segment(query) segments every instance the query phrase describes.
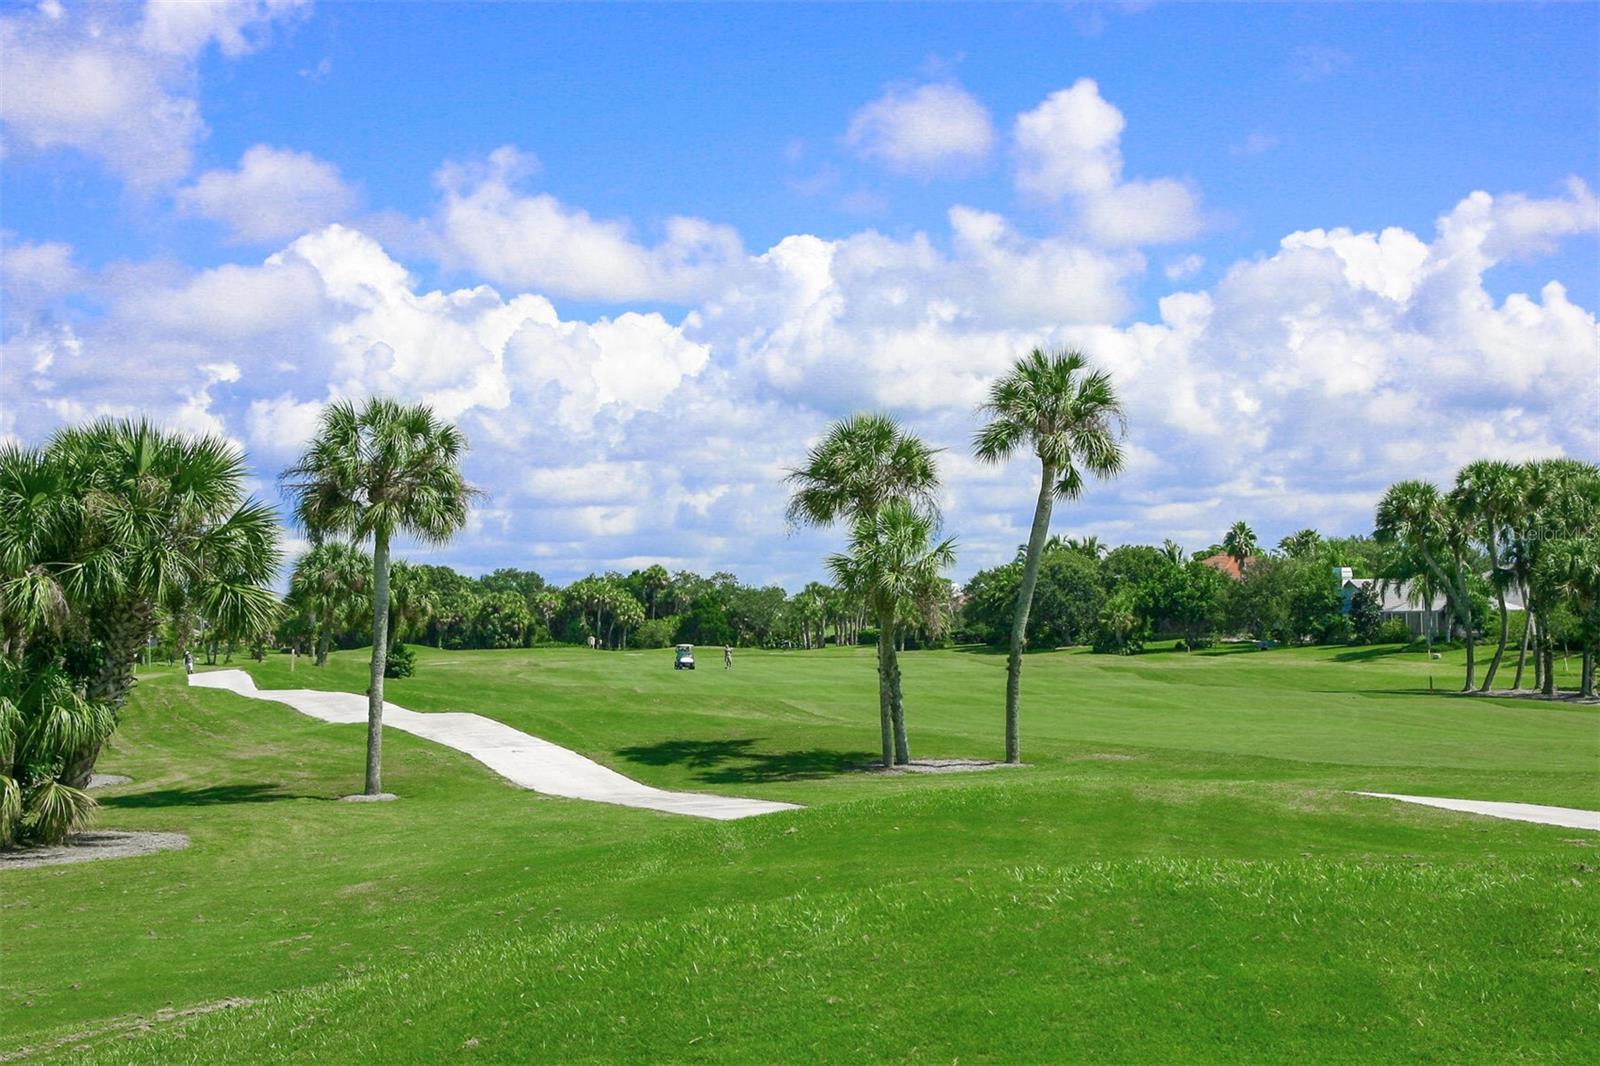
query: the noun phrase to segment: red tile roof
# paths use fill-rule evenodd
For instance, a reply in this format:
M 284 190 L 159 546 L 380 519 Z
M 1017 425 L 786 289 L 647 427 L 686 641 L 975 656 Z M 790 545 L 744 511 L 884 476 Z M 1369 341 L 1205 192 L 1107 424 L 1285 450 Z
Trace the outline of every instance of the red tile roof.
M 1200 560 L 1202 564 L 1209 566 L 1234 580 L 1240 580 L 1242 576 L 1241 566 L 1231 555 L 1219 553 Z M 1258 557 L 1252 555 L 1244 560 L 1245 569 Z

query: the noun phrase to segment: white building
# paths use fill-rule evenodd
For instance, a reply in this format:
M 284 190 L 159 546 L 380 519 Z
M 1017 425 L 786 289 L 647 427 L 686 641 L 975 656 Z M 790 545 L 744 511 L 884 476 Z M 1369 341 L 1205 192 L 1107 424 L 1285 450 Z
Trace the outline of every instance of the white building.
M 1401 619 L 1414 636 L 1448 640 L 1453 622 L 1445 597 L 1440 594 L 1428 599 L 1409 582 L 1383 584 L 1379 578 L 1355 578 L 1350 567 L 1335 568 L 1335 574 L 1340 582 L 1344 613 L 1349 613 L 1353 596 L 1357 589 L 1369 589 L 1378 595 L 1382 620 Z M 1508 610 L 1523 610 L 1523 605 L 1515 592 L 1507 592 L 1507 606 Z

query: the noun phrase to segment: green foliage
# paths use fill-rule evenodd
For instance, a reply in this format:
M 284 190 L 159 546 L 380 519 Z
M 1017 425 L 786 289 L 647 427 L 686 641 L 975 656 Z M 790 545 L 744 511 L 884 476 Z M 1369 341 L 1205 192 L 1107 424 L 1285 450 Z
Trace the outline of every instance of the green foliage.
M 1396 644 L 1407 645 L 1411 643 L 1413 639 L 1412 633 L 1404 621 L 1397 617 L 1381 623 L 1370 639 L 1371 644 Z
M 61 780 L 64 769 L 76 753 L 102 743 L 116 728 L 116 716 L 107 704 L 85 699 L 74 678 L 59 666 L 51 664 L 23 666 L 0 659 L 0 847 L 59 843 L 87 822 L 95 806 L 91 796 Z
M 647 620 L 639 626 L 632 641 L 635 647 L 645 649 L 657 649 L 671 647 L 678 643 L 677 636 L 681 621 L 675 614 Z
M 510 648 L 524 646 L 531 642 L 534 621 L 528 609 L 523 595 L 515 591 L 508 590 L 486 594 L 477 600 L 470 627 L 472 646 L 483 648 Z
M 1140 613 L 1138 592 L 1130 586 L 1118 589 L 1109 596 L 1099 614 L 1096 632 L 1092 647 L 1096 653 L 1130 655 L 1140 652 L 1148 635 L 1149 625 Z
M 1379 633 L 1383 623 L 1380 598 L 1372 589 L 1365 587 L 1357 587 L 1352 595 L 1349 613 L 1349 621 L 1354 637 L 1364 643 L 1377 642 Z
M 716 595 L 708 593 L 696 598 L 681 616 L 677 641 L 696 644 L 719 645 L 732 643 L 736 634 L 729 619 L 726 608 Z
M 384 671 L 384 677 L 392 679 L 411 677 L 415 670 L 415 654 L 402 643 L 397 643 L 390 646 L 387 653 Z

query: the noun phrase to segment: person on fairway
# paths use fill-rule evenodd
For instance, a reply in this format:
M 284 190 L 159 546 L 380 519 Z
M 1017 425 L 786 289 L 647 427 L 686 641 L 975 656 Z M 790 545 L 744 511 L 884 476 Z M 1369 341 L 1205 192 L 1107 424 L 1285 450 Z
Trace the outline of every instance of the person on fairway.
M 183 659 L 186 675 L 192 675 L 194 668 L 194 659 L 191 651 L 185 649 Z
M 724 662 L 725 670 L 731 669 L 733 663 L 733 659 L 731 645 L 724 644 Z

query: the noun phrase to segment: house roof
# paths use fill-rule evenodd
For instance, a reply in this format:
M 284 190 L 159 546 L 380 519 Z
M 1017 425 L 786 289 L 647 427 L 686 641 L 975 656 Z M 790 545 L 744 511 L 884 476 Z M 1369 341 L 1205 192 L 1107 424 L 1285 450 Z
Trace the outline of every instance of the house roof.
M 1199 560 L 1204 565 L 1209 566 L 1234 580 L 1242 580 L 1242 570 L 1238 561 L 1226 553 L 1218 553 Z M 1252 556 L 1244 559 L 1244 566 L 1246 567 L 1258 557 Z

